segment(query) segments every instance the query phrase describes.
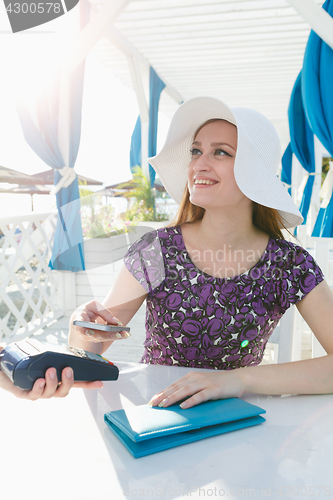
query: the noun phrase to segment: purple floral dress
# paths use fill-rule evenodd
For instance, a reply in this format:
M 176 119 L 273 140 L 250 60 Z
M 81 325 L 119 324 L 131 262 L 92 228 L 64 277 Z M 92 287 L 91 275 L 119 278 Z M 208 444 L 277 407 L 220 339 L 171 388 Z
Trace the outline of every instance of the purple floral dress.
M 216 278 L 198 269 L 187 253 L 180 227 L 169 227 L 147 233 L 131 246 L 124 258 L 125 266 L 147 291 L 145 352 L 140 362 L 146 363 L 226 370 L 259 364 L 262 360 L 266 344 L 281 317 L 288 308 L 299 301 L 324 279 L 322 272 L 310 254 L 302 248 L 284 240 L 270 239 L 265 251 L 255 266 L 242 274 L 229 278 Z

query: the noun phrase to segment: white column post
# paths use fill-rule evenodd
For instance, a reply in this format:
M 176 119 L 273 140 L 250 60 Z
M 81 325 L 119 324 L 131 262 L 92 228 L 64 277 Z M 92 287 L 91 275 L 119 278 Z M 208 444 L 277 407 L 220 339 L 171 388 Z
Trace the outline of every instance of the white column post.
M 295 154 L 293 154 L 292 157 L 292 198 L 298 206 L 301 199 L 299 196 L 299 189 L 301 185 L 304 178 L 305 172 L 301 164 L 297 158 Z
M 315 176 L 312 195 L 309 216 L 310 214 L 311 234 L 313 229 L 319 212 L 320 206 L 320 197 L 319 193 L 321 188 L 322 161 L 322 154 L 323 148 L 318 138 L 314 134 L 314 146 L 315 168 Z
M 134 89 L 135 90 L 139 106 L 141 123 L 141 165 L 143 174 L 149 179 L 148 151 L 149 118 L 149 108 L 147 100 L 140 70 L 137 60 L 134 56 L 130 55 L 128 57 L 128 62 Z
M 148 153 L 149 131 L 149 121 L 145 121 L 147 122 L 141 122 L 141 155 L 142 171 L 145 176 L 149 181 L 150 179 L 149 167 L 148 160 Z
M 329 272 L 329 238 L 317 238 L 315 244 L 314 257 L 318 263 L 326 279 L 328 278 Z M 313 333 L 312 336 L 312 358 L 320 357 L 326 355 L 326 352 L 317 339 Z
M 295 154 L 292 154 L 292 197 L 298 207 L 300 206 L 300 204 L 305 186 L 307 172 L 302 166 Z M 297 231 L 297 236 L 303 246 L 306 246 L 306 237 L 307 239 L 306 230 L 306 226 L 300 225 Z
M 145 89 L 142 80 L 142 76 L 139 65 L 146 71 L 149 71 L 151 64 L 122 33 L 113 26 L 111 26 L 107 34 L 109 40 L 120 50 L 127 56 L 130 71 L 133 85 L 137 98 L 140 110 L 141 126 L 141 145 L 142 167 L 143 172 L 148 179 L 149 174 L 148 153 L 149 116 L 149 107 L 147 103 L 149 98 L 148 91 L 145 94 Z M 183 103 L 183 98 L 175 89 L 171 87 L 165 82 L 166 86 L 164 90 L 167 94 L 179 104 Z

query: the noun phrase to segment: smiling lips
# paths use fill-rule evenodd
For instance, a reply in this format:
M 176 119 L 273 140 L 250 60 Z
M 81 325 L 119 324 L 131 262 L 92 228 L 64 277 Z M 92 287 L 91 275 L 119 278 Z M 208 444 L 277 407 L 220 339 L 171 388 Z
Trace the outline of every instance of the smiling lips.
M 207 186 L 211 186 L 217 184 L 217 181 L 215 181 L 208 179 L 195 179 L 194 181 L 194 185 L 197 186 L 202 185 Z

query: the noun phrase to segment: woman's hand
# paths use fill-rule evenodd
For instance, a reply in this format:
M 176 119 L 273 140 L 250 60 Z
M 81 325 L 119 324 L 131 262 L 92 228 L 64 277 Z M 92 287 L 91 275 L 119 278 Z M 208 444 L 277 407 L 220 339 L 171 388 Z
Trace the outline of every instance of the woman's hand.
M 208 371 L 206 372 L 191 372 L 186 375 L 160 393 L 154 396 L 148 404 L 152 406 L 168 407 L 182 400 L 187 399 L 180 404 L 181 408 L 189 408 L 208 400 L 212 400 L 223 399 L 233 397 L 240 397 L 245 391 L 245 386 L 240 375 L 241 370 L 223 371 Z
M 103 383 L 101 381 L 87 382 L 74 382 L 73 371 L 69 366 L 62 371 L 62 380 L 60 384 L 58 384 L 57 376 L 55 368 L 49 368 L 45 374 L 45 379 L 41 378 L 36 381 L 31 391 L 20 389 L 14 385 L 10 379 L 2 372 L 0 370 L 0 388 L 8 391 L 17 397 L 30 400 L 44 399 L 48 399 L 52 397 L 63 397 L 67 396 L 71 388 L 73 387 L 89 389 L 95 389 L 103 387 Z
M 121 339 L 129 338 L 131 334 L 125 331 L 119 332 L 106 332 L 92 328 L 88 329 L 73 325 L 74 320 L 113 325 L 114 326 L 121 326 L 122 324 L 113 314 L 100 303 L 96 301 L 91 301 L 78 308 L 71 317 L 70 329 L 75 331 L 84 341 L 93 342 L 108 342 Z

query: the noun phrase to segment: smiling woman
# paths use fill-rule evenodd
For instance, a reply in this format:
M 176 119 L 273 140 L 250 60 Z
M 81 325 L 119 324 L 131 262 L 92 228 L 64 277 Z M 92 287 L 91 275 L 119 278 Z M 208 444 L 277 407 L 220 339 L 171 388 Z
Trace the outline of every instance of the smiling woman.
M 198 97 L 184 103 L 175 114 L 164 146 L 159 154 L 150 160 L 170 195 L 181 204 L 177 218 L 170 226 L 147 233 L 129 248 L 114 285 L 102 304 L 92 301 L 74 311 L 70 323 L 69 345 L 102 354 L 114 341 L 123 341 L 112 334 L 74 326 L 73 320 L 128 323 L 146 299 L 146 336 L 141 363 L 203 368 L 207 372 L 191 373 L 154 397 L 151 405 L 170 406 L 183 398 L 182 408 L 187 408 L 206 400 L 241 396 L 245 392 L 272 394 L 297 393 L 305 394 L 333 392 L 333 297 L 319 267 L 307 251 L 282 237 L 281 230 L 301 223 L 303 218 L 276 174 L 280 159 L 280 143 L 275 129 L 265 117 L 255 111 L 242 108 L 231 109 L 219 100 L 207 97 Z M 321 358 L 278 365 L 260 366 L 266 344 L 283 314 L 295 304 L 328 354 Z M 52 383 L 46 379 L 46 394 L 52 395 Z M 270 214 L 266 223 L 264 213 Z
M 224 120 L 212 120 L 202 125 L 196 133 L 192 144 L 191 155 L 191 160 L 188 166 L 188 187 L 190 194 L 190 202 L 203 208 L 221 208 L 221 204 L 236 206 L 240 201 L 245 199 L 235 180 L 234 171 L 234 166 L 237 144 L 237 128 L 232 124 Z M 238 205 L 238 209 L 243 209 L 243 206 Z M 222 136 L 223 142 L 219 141 Z

